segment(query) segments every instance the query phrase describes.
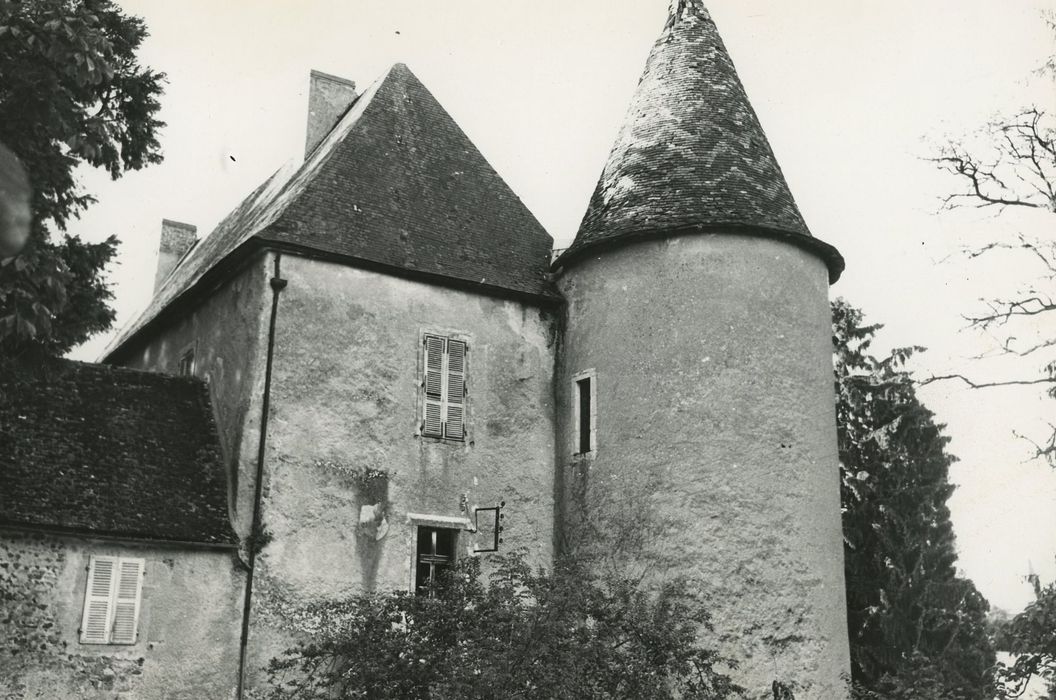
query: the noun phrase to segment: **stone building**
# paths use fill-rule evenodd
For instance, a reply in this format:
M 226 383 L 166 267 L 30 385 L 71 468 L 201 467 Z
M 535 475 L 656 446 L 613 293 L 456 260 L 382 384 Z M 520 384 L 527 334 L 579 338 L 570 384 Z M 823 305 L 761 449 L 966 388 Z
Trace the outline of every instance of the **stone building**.
M 848 668 L 828 291 L 844 266 L 838 251 L 810 235 L 710 16 L 698 0 L 675 0 L 574 243 L 555 257 L 552 239 L 408 67 L 397 64 L 361 95 L 351 81 L 312 72 L 305 159 L 274 174 L 200 242 L 192 226 L 164 222 L 155 295 L 144 313 L 121 333 L 104 358 L 108 364 L 205 380 L 213 412 L 231 526 L 242 545 L 226 596 L 244 606 L 218 626 L 241 630 L 223 653 L 237 655 L 238 689 L 219 681 L 207 697 L 226 697 L 262 683 L 262 667 L 289 644 L 298 610 L 307 604 L 377 588 L 416 589 L 456 558 L 523 547 L 543 566 L 559 552 L 654 579 L 686 574 L 709 594 L 721 651 L 741 661 L 736 680 L 763 693 L 776 678 L 796 684 L 798 698 L 840 698 Z
M 202 380 L 58 360 L 26 376 L 0 376 L 0 697 L 37 699 L 138 697 L 195 699 L 231 697 L 238 680 L 238 649 L 246 574 L 237 557 L 238 542 L 228 519 L 225 472 L 206 387 Z

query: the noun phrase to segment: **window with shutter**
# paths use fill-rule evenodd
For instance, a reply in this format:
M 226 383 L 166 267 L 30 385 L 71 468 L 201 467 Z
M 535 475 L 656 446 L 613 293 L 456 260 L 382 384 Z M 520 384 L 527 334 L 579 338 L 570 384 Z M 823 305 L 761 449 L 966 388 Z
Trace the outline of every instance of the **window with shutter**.
M 423 399 L 422 434 L 427 437 L 444 438 L 461 441 L 465 439 L 466 354 L 467 346 L 464 341 L 426 334 L 423 345 Z
M 88 644 L 107 644 L 109 637 L 109 624 L 111 613 L 112 590 L 118 561 L 116 557 L 93 557 L 90 560 L 86 593 L 81 629 L 81 642 Z
M 144 560 L 139 558 L 122 558 L 110 556 L 92 556 L 90 560 L 80 640 L 87 644 L 134 644 L 136 640 L 141 598 Z

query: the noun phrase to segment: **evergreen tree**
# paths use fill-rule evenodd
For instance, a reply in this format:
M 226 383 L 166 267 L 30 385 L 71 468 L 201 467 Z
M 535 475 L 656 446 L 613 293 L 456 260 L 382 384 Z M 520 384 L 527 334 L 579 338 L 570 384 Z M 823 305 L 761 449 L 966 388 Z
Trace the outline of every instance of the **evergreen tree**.
M 845 544 L 845 560 L 853 678 L 864 691 L 863 697 L 980 700 L 991 698 L 990 670 L 996 659 L 987 631 L 988 604 L 970 581 L 957 575 L 954 537 L 947 502 L 954 488 L 948 481 L 949 467 L 956 459 L 945 450 L 949 439 L 920 400 L 904 365 L 919 347 L 903 348 L 880 360 L 868 352 L 879 325 L 864 325 L 861 312 L 840 299 L 833 305 L 838 427 Z

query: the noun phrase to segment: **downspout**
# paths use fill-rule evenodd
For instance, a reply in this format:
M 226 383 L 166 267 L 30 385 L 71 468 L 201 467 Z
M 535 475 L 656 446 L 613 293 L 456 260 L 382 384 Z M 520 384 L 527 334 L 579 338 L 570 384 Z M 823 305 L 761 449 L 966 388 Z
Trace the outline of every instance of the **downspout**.
M 281 278 L 281 253 L 275 252 L 274 271 L 269 283 L 272 290 L 272 299 L 269 324 L 261 415 L 251 531 L 248 540 L 248 553 L 247 572 L 242 619 L 239 664 L 239 671 L 236 697 L 240 700 L 244 697 L 245 688 L 252 593 L 256 560 L 262 532 L 261 521 L 261 507 L 268 424 L 277 314 L 280 294 L 287 284 L 287 280 Z

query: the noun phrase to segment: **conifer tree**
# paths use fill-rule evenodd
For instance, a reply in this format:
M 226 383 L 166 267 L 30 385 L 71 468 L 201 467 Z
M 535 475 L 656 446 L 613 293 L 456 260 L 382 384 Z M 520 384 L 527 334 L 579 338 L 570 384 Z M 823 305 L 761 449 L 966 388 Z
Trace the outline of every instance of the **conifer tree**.
M 900 348 L 881 360 L 868 352 L 879 325 L 864 325 L 862 313 L 840 299 L 833 305 L 839 449 L 840 453 L 849 626 L 853 676 L 866 698 L 992 699 L 990 673 L 996 658 L 986 630 L 987 602 L 970 581 L 957 575 L 955 541 L 947 501 L 954 490 L 947 475 L 956 458 L 947 452 L 948 437 L 916 394 L 915 386 L 905 368 L 906 361 L 922 347 Z

